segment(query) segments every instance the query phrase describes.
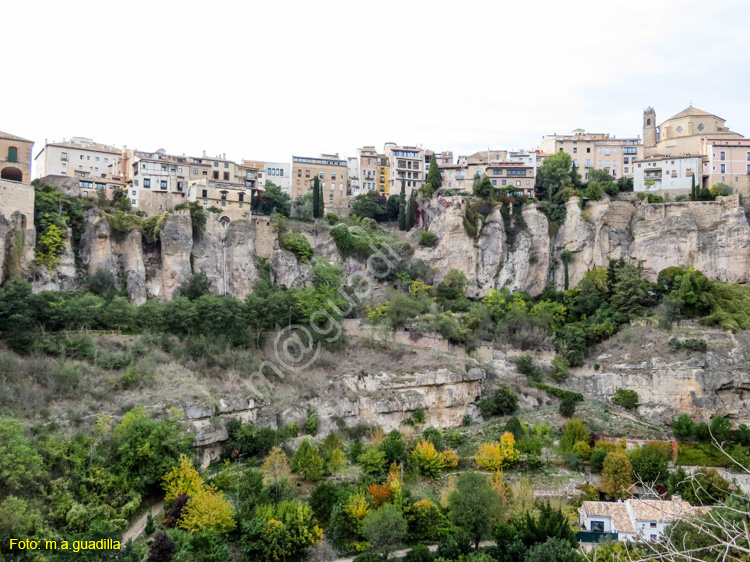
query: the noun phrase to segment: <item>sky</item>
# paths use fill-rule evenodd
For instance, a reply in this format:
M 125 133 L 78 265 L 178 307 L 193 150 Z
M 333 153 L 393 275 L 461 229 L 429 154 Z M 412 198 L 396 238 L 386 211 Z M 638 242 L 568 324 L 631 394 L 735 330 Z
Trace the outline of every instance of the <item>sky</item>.
M 316 156 L 323 152 L 354 156 L 358 147 L 392 142 L 466 154 L 489 148 L 535 149 L 545 134 L 563 134 L 577 128 L 624 137 L 642 134 L 642 110 L 653 105 L 659 123 L 691 104 L 726 119 L 730 129 L 750 136 L 749 1 L 725 0 L 534 1 L 344 1 L 134 1 L 124 2 L 40 0 L 3 5 L 4 72 L 0 94 L 0 130 L 35 140 L 35 155 L 45 143 L 79 136 L 114 145 L 192 155 L 225 153 L 228 158 L 289 162 L 292 155 Z

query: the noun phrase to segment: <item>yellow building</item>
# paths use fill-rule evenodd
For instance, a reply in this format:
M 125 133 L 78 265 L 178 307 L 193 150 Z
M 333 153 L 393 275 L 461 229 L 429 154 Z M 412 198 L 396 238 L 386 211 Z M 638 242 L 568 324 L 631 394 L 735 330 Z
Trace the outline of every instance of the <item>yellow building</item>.
M 382 155 L 378 156 L 377 177 L 378 192 L 389 196 L 389 159 Z M 400 185 L 399 188 L 398 194 L 400 194 Z
M 348 170 L 347 160 L 339 158 L 338 154 L 332 155 L 321 154 L 318 158 L 311 157 L 293 156 L 292 173 L 291 199 L 295 200 L 312 191 L 314 177 L 318 176 L 326 204 L 340 204 L 345 201 L 347 196 Z
M 0 179 L 26 183 L 30 183 L 31 179 L 31 153 L 34 142 L 8 133 L 0 132 Z

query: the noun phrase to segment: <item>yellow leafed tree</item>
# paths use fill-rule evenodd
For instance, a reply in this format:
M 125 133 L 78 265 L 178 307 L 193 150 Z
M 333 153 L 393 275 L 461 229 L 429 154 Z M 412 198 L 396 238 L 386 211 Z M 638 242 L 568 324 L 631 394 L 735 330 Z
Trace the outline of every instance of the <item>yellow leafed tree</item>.
M 513 434 L 509 432 L 506 432 L 502 435 L 500 443 L 496 442 L 483 443 L 475 456 L 475 460 L 479 468 L 486 470 L 496 471 L 519 460 L 520 456 L 519 452 L 515 447 L 515 440 Z
M 289 461 L 287 456 L 280 447 L 277 446 L 272 448 L 268 455 L 265 459 L 262 468 L 273 476 L 275 481 L 282 476 L 287 476 L 290 472 Z
M 192 497 L 187 503 L 178 524 L 179 527 L 190 532 L 212 530 L 222 533 L 230 532 L 237 526 L 234 517 L 235 511 L 232 505 L 226 500 L 220 492 L 209 486 Z
M 164 486 L 166 493 L 165 500 L 172 501 L 179 496 L 184 494 L 193 497 L 203 490 L 204 486 L 203 479 L 195 468 L 192 460 L 185 455 L 181 453 L 178 464 L 164 478 Z

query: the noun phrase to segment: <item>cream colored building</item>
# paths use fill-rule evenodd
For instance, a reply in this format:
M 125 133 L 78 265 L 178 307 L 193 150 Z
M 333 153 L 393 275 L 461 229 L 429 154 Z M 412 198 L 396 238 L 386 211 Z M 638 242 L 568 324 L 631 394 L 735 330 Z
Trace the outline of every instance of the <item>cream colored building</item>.
M 293 201 L 312 191 L 313 179 L 317 174 L 321 185 L 326 204 L 332 204 L 339 205 L 345 202 L 347 195 L 348 175 L 348 167 L 346 159 L 339 158 L 338 154 L 323 154 L 319 157 L 292 156 L 292 183 L 290 196 Z
M 357 149 L 358 161 L 358 179 L 359 187 L 362 192 L 372 191 L 378 189 L 378 166 L 380 156 L 374 146 L 365 146 Z M 354 196 L 359 193 L 353 193 Z
M 168 155 L 164 149 L 160 149 L 154 152 L 149 152 L 134 150 L 128 160 L 130 164 L 130 193 L 131 203 L 134 209 L 143 211 L 150 215 L 157 214 L 173 209 L 177 205 L 187 201 L 188 183 L 200 179 L 207 179 L 212 166 L 197 159 L 184 156 L 178 156 Z
M 643 115 L 644 149 L 647 158 L 666 161 L 674 158 L 701 157 L 701 164 L 696 171 L 696 179 L 699 186 L 709 189 L 718 183 L 725 183 L 739 193 L 747 195 L 749 191 L 750 169 L 750 139 L 745 139 L 741 134 L 731 131 L 725 124 L 726 120 L 708 112 L 690 106 L 658 125 L 655 110 L 650 107 L 645 110 Z M 668 189 L 669 185 L 664 185 L 664 189 Z
M 46 143 L 35 159 L 35 177 L 54 176 L 88 178 L 121 178 L 120 161 L 123 152 L 112 145 L 105 145 L 84 137 L 73 137 L 69 141 Z
M 425 179 L 424 162 L 424 151 L 421 147 L 407 146 L 401 146 L 394 143 L 386 143 L 384 149 L 384 156 L 388 159 L 389 175 L 389 187 L 388 191 L 391 193 L 400 193 L 400 186 L 402 178 L 406 181 L 405 190 L 407 197 L 414 190 L 419 189 L 423 184 Z
M 217 183 L 206 179 L 190 181 L 188 187 L 188 201 L 199 201 L 207 209 L 214 207 L 220 209 L 223 215 L 233 220 L 248 219 L 251 215 L 251 202 L 252 190 L 243 186 L 221 182 Z
M 606 133 L 587 133 L 582 129 L 576 129 L 569 135 L 545 135 L 537 151 L 551 155 L 558 152 L 566 152 L 570 155 L 582 178 L 588 179 L 588 168 L 605 170 L 615 178 L 626 177 L 634 177 L 634 161 L 644 157 L 644 145 L 639 138 L 628 138 L 618 139 Z
M 0 179 L 24 183 L 30 183 L 31 179 L 31 153 L 34 142 L 8 133 L 0 132 Z
M 702 158 L 700 154 L 694 155 L 672 156 L 653 156 L 636 162 L 634 181 L 634 192 L 649 192 L 658 193 L 664 190 L 676 191 L 686 194 L 690 193 L 692 186 L 692 175 L 696 175 L 696 185 L 701 186 L 701 178 Z

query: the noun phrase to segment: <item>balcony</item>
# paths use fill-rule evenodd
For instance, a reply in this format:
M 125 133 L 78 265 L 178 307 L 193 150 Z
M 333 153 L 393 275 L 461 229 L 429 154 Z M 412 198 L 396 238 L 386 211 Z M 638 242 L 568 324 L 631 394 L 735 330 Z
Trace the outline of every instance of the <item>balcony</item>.
M 644 179 L 649 180 L 661 180 L 662 178 L 662 172 L 661 170 L 657 170 L 655 171 L 646 171 L 644 175 Z

